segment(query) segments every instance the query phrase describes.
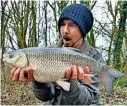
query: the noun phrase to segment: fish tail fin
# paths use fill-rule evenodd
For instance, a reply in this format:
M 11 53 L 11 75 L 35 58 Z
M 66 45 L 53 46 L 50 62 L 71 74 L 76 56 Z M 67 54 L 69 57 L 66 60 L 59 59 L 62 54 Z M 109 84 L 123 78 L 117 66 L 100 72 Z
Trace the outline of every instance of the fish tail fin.
M 109 93 L 112 92 L 113 86 L 113 82 L 116 78 L 120 78 L 124 76 L 124 74 L 116 69 L 115 69 L 111 67 L 107 66 L 101 71 L 103 71 L 102 74 L 103 72 L 102 78 L 102 82 L 104 85 L 106 89 Z

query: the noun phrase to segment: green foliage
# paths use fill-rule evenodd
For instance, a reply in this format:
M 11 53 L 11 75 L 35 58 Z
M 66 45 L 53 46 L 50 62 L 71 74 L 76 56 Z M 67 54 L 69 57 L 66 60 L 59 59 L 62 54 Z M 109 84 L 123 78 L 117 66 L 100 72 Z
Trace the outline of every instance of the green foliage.
M 121 7 L 120 12 L 125 13 L 123 14 L 127 14 L 127 1 L 121 2 L 122 3 L 122 7 L 121 5 L 122 9 Z
M 90 5 L 90 1 L 88 0 L 80 0 L 80 3 L 86 5 L 88 8 Z
M 123 87 L 127 87 L 127 77 L 125 75 L 125 77 L 117 79 L 114 81 L 114 89 L 121 88 L 122 90 Z

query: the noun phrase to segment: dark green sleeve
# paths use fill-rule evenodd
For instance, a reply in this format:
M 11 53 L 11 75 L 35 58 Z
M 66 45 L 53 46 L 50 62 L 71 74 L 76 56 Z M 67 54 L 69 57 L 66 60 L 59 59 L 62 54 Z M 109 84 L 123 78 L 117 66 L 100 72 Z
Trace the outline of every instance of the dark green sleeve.
M 63 91 L 63 95 L 62 95 L 64 99 L 67 99 L 65 100 L 69 103 L 66 104 L 79 105 L 83 105 L 96 104 L 98 102 L 99 92 L 99 87 L 100 81 L 98 75 L 95 75 L 95 73 L 93 78 L 92 78 L 94 82 L 95 83 L 89 84 L 90 85 L 84 83 L 84 81 L 82 81 L 72 80 L 70 81 L 71 85 L 70 91 Z
M 33 92 L 35 96 L 39 99 L 43 101 L 47 101 L 51 100 L 54 96 L 55 92 L 54 89 L 54 85 L 51 83 L 42 83 L 35 81 L 33 81 L 32 84 L 33 88 Z

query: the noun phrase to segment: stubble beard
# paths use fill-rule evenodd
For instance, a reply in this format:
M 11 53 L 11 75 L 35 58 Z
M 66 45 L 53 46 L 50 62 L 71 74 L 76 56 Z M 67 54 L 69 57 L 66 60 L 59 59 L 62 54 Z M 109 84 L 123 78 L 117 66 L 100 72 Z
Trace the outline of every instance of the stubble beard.
M 73 43 L 72 45 L 68 44 L 64 44 L 64 47 L 73 47 Z

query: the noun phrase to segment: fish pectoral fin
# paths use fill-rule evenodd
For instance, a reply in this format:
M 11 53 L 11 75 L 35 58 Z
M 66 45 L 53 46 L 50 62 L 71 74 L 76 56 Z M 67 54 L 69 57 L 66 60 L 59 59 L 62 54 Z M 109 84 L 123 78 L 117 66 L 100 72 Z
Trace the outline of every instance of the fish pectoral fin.
M 64 81 L 58 80 L 60 81 L 56 81 L 58 85 L 59 85 L 66 91 L 70 91 L 70 83 L 66 81 Z

